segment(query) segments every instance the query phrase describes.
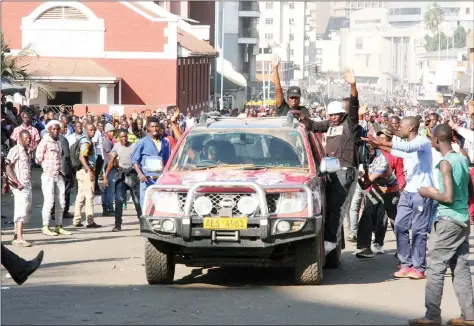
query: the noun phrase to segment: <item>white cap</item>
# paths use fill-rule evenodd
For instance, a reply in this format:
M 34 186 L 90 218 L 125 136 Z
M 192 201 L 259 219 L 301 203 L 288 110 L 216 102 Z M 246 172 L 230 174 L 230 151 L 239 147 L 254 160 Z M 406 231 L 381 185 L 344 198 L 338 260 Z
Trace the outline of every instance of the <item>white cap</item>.
M 328 115 L 341 114 L 345 114 L 346 112 L 344 108 L 343 103 L 339 101 L 334 101 L 330 103 L 329 104 L 327 108 L 327 113 Z
M 48 130 L 49 130 L 50 127 L 54 125 L 56 125 L 60 126 L 60 122 L 57 120 L 51 120 L 46 124 L 45 129 Z

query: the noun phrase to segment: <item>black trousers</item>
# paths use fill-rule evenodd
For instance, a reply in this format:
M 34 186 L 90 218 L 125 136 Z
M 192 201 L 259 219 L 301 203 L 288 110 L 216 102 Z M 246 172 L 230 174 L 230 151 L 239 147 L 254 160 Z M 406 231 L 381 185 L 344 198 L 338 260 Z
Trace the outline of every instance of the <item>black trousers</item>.
M 382 246 L 384 244 L 384 240 L 387 228 L 387 222 L 388 218 L 394 220 L 397 213 L 397 207 L 400 195 L 399 192 L 389 193 L 380 193 L 372 189 L 365 197 L 364 202 L 364 208 L 359 223 L 357 235 L 357 249 L 371 249 L 371 242 L 372 232 L 375 232 L 375 241 L 373 242 Z
M 9 273 L 16 282 L 23 278 L 22 274 L 28 262 L 11 251 L 2 244 L 1 245 L 1 263 Z
M 356 170 L 355 168 L 349 168 L 329 175 L 326 181 L 326 191 L 327 211 L 325 225 L 325 231 L 324 240 L 335 243 L 339 241 L 342 224 L 349 208 L 355 190 Z
M 94 185 L 95 190 L 101 189 L 99 187 L 98 180 L 99 182 L 99 176 L 102 170 L 104 161 L 102 156 L 100 155 L 98 155 L 96 160 L 95 173 L 95 187 Z
M 73 175 L 66 175 L 68 176 L 64 176 L 65 186 L 65 206 L 64 210 L 63 215 L 65 215 L 70 212 L 69 211 L 70 203 L 71 191 L 74 186 L 74 180 Z

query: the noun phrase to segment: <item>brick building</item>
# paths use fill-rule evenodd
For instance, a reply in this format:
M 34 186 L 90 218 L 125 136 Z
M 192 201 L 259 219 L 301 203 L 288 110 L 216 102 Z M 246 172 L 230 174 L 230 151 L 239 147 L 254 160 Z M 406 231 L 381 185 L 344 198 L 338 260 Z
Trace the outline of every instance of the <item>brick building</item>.
M 0 2 L 1 16 L 1 27 L 13 55 L 29 44 L 41 57 L 25 58 L 26 69 L 33 79 L 49 84 L 58 93 L 54 100 L 47 99 L 45 95 L 40 93 L 37 98 L 28 100 L 30 104 L 69 104 L 148 105 L 160 106 L 177 105 L 183 110 L 200 110 L 208 107 L 209 95 L 210 60 L 218 55 L 215 49 L 202 39 L 203 29 L 199 28 L 196 34 L 193 27 L 154 3 L 145 1 L 131 2 L 78 2 L 72 1 L 24 2 Z

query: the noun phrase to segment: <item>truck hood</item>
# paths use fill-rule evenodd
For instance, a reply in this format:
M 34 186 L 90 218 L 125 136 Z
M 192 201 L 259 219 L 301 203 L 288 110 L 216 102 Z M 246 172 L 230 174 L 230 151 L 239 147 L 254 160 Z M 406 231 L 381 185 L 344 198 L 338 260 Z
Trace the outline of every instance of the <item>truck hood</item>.
M 268 185 L 298 185 L 307 184 L 311 178 L 311 177 L 307 171 L 296 172 L 287 170 L 283 171 L 267 171 L 263 170 L 247 171 L 225 170 L 227 171 L 194 171 L 172 172 L 167 172 L 160 178 L 159 183 L 161 185 L 191 185 L 198 182 L 209 181 L 217 182 L 222 181 L 255 182 L 263 186 Z

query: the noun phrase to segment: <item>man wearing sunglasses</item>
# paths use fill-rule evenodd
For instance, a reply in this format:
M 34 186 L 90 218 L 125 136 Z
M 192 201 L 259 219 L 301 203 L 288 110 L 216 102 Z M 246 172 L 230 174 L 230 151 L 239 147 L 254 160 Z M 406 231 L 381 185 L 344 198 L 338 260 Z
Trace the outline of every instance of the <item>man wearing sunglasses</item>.
M 277 116 L 286 116 L 289 111 L 297 110 L 304 114 L 307 117 L 309 117 L 309 112 L 307 108 L 303 106 L 300 106 L 301 90 L 298 86 L 292 86 L 288 88 L 287 95 L 287 100 L 285 100 L 279 77 L 279 66 L 281 59 L 278 53 L 274 53 L 272 58 L 273 70 L 272 77 L 276 92 L 276 96 Z

